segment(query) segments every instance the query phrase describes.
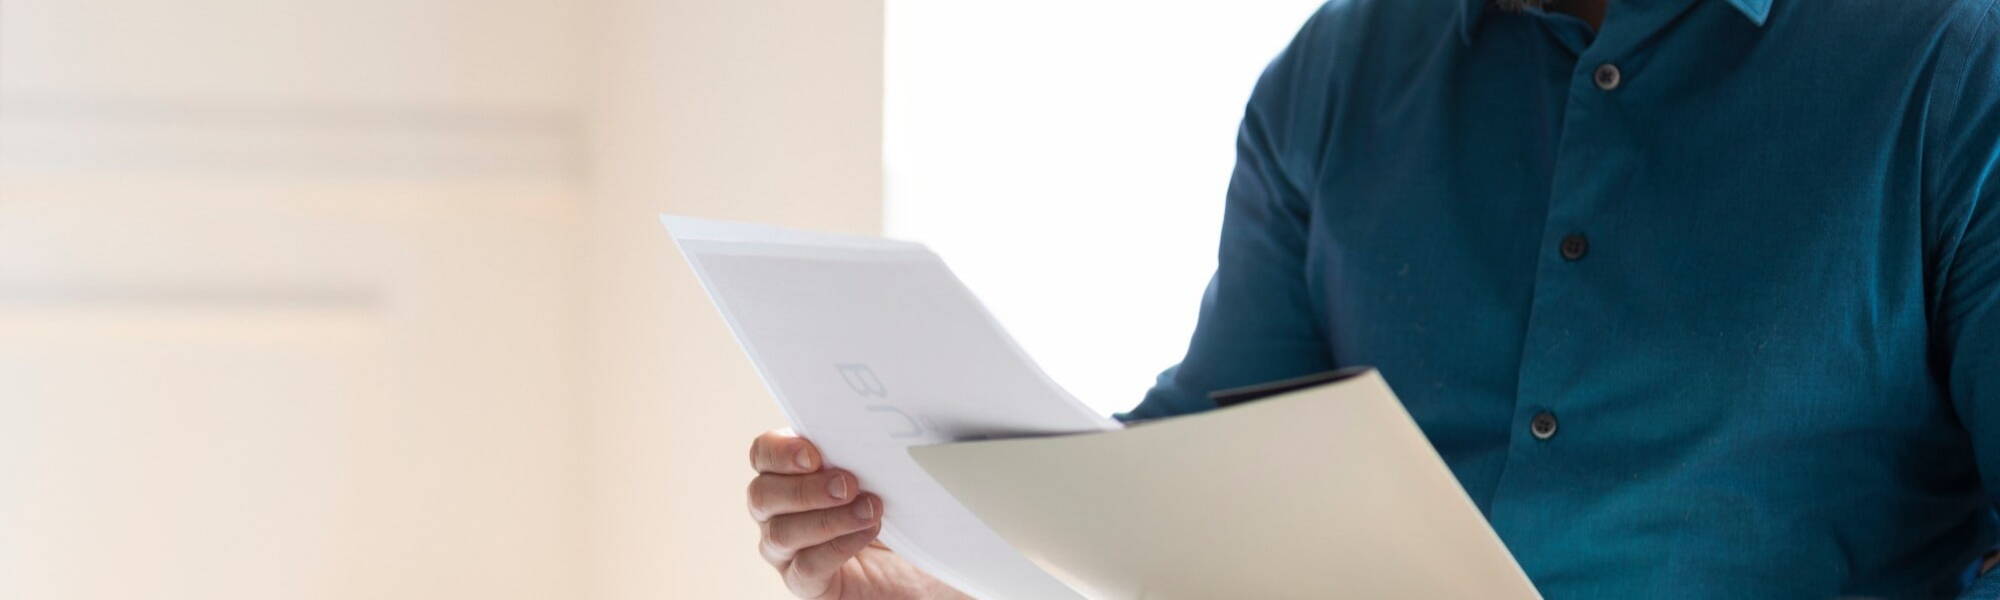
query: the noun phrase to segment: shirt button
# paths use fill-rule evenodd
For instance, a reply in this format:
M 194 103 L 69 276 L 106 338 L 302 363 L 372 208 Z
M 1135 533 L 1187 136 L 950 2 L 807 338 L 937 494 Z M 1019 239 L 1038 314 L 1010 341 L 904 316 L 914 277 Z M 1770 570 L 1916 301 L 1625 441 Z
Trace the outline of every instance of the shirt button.
M 1576 261 L 1587 255 L 1589 248 L 1588 239 L 1581 233 L 1572 233 L 1562 239 L 1559 246 L 1560 255 L 1567 261 Z
M 1548 440 L 1556 434 L 1558 427 L 1558 421 L 1551 412 L 1543 411 L 1533 416 L 1529 425 L 1530 432 L 1537 440 Z
M 1602 90 L 1609 91 L 1616 89 L 1622 81 L 1622 75 L 1618 67 L 1613 64 L 1606 63 L 1598 66 L 1593 73 L 1593 80 L 1596 86 Z

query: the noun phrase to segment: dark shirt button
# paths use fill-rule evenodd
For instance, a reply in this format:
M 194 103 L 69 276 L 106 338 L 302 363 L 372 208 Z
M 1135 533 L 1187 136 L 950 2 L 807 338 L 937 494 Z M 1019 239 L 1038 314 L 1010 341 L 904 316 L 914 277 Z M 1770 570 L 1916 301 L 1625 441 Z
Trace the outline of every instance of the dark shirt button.
M 1593 72 L 1593 81 L 1598 88 L 1604 91 L 1610 91 L 1615 89 L 1622 83 L 1622 73 L 1615 64 L 1606 63 L 1598 66 Z
M 1558 426 L 1558 422 L 1552 413 L 1544 411 L 1536 414 L 1531 420 L 1529 426 L 1531 434 L 1538 440 L 1548 440 L 1556 434 Z
M 1564 260 L 1573 261 L 1579 260 L 1587 254 L 1589 249 L 1588 239 L 1580 233 L 1574 233 L 1566 236 L 1560 242 L 1559 251 Z

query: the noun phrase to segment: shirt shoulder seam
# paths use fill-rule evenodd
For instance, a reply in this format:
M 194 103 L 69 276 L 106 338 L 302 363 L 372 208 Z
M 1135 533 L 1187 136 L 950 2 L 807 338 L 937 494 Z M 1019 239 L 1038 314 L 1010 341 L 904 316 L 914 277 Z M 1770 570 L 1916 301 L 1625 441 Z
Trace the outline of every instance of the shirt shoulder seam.
M 1940 118 L 1938 122 L 1948 124 L 1954 122 L 1965 104 L 1961 99 L 1965 88 L 1971 79 L 1970 66 L 1972 48 L 1959 46 L 1969 46 L 1986 35 L 2000 12 L 2000 0 L 1987 0 L 1983 10 L 1978 11 L 1971 34 L 1957 40 L 1948 29 L 1939 50 L 1945 57 L 1958 57 L 1954 62 L 1955 72 L 1939 73 L 1946 78 L 1942 83 L 1950 86 L 1950 93 L 1936 95 L 1932 97 L 1947 102 L 1949 110 L 1935 116 Z M 1944 91 L 1934 86 L 1933 91 Z M 1950 28 L 1951 24 L 1947 23 L 1945 27 Z
M 1929 87 L 1926 103 L 1931 109 L 1924 127 L 1923 162 L 1936 168 L 1926 168 L 1919 188 L 1925 190 L 1921 201 L 1932 206 L 1939 218 L 1932 239 L 1933 254 L 1928 266 L 1936 285 L 1927 294 L 1933 307 L 1941 307 L 1950 284 L 1949 274 L 1957 257 L 1959 246 L 1977 208 L 1977 198 L 1971 198 L 1956 206 L 1946 205 L 1946 198 L 1932 196 L 1952 187 L 1940 177 L 1948 177 L 1957 152 L 1949 147 L 1949 129 L 1959 121 L 1968 104 L 1962 95 L 1972 79 L 1975 46 L 2000 18 L 2000 0 L 1986 0 L 1985 6 L 1971 15 L 1978 22 L 1969 24 L 1970 34 L 1954 35 L 1955 22 L 1946 22 L 1938 48 L 1942 58 L 1938 64 L 1939 70 Z

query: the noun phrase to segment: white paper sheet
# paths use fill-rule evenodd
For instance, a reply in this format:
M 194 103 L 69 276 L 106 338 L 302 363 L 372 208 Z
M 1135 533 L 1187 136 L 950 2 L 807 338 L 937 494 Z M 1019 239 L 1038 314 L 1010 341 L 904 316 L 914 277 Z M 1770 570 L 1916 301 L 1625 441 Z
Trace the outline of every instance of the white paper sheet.
M 883 541 L 908 560 L 964 592 L 983 598 L 1078 598 L 1082 597 L 1026 559 L 954 499 L 909 457 L 906 447 L 964 440 L 1111 430 L 1119 425 L 1073 399 L 1035 365 L 937 256 L 921 245 L 872 238 L 804 232 L 771 227 L 662 215 L 662 219 L 797 432 L 816 443 L 829 464 L 855 472 L 864 487 L 884 499 Z
M 1540 597 L 1520 566 L 1378 373 L 1371 371 L 1351 379 L 1290 392 L 1237 406 L 1095 434 L 949 444 L 911 448 L 912 455 L 944 485 L 1032 559 L 1093 598 L 1163 600 L 1230 598 L 1385 598 L 1534 600 Z

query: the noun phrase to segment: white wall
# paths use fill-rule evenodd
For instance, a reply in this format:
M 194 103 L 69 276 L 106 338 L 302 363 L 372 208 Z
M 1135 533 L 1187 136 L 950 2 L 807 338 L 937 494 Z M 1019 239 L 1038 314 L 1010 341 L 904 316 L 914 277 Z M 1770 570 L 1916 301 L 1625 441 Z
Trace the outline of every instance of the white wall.
M 782 421 L 652 217 L 660 210 L 865 234 L 881 224 L 885 12 L 880 0 L 812 2 L 797 0 L 0 0 L 0 533 L 0 598 L 734 598 L 778 595 L 777 581 L 757 559 L 740 500 L 747 438 Z M 1251 79 L 1313 3 L 1030 2 L 993 5 L 905 0 L 889 8 L 891 232 L 934 244 L 1063 383 L 1103 411 L 1129 407 L 1154 371 L 1178 357 L 1209 262 L 1236 114 Z
M 1235 129 L 1255 77 L 1322 0 L 1253 0 L 1194 2 L 1021 0 L 1002 3 L 891 0 L 887 15 L 887 233 L 927 243 L 943 256 L 1053 378 L 1086 403 L 1105 413 L 1132 408 L 1160 370 L 1178 361 L 1191 334 L 1201 291 L 1212 271 L 1224 191 L 1233 162 Z

